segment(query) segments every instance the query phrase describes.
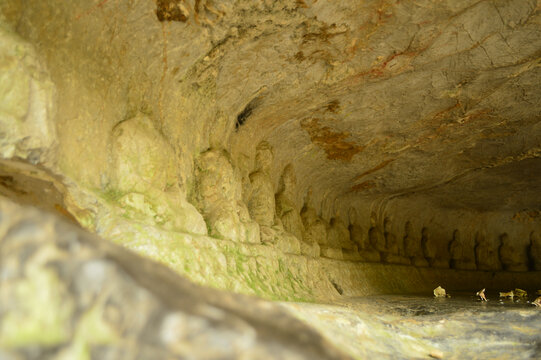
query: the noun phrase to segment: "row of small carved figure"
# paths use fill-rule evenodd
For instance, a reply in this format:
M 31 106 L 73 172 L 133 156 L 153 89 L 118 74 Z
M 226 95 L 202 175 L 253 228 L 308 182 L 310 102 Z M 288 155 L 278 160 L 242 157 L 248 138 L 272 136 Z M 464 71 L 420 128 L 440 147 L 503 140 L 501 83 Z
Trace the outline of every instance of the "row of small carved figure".
M 283 169 L 278 190 L 275 194 L 270 174 L 273 159 L 272 148 L 267 142 L 261 142 L 256 149 L 255 167 L 246 180 L 245 189 L 241 190 L 227 153 L 222 150 L 208 150 L 199 157 L 196 166 L 197 187 L 194 202 L 206 221 L 211 236 L 241 242 L 274 244 L 286 252 L 351 260 L 402 264 L 473 270 L 487 270 L 496 271 L 501 269 L 513 271 L 541 270 L 541 241 L 533 232 L 530 236 L 531 246 L 517 247 L 505 233 L 498 238 L 499 244 L 494 245 L 483 236 L 478 234 L 474 243 L 461 241 L 458 230 L 454 232 L 453 239 L 445 244 L 430 236 L 427 228 L 422 228 L 420 236 L 414 233 L 412 223 L 406 222 L 404 237 L 399 240 L 392 230 L 390 218 L 386 217 L 382 225 L 377 220 L 375 212 L 370 217 L 371 226 L 368 230 L 354 223 L 358 216 L 347 216 L 353 220 L 350 225 L 338 215 L 328 222 L 319 216 L 311 199 L 311 189 L 307 193 L 304 206 L 299 212 L 294 201 L 296 194 L 296 175 L 291 163 Z
M 251 216 L 261 227 L 274 225 L 277 217 L 285 230 L 293 235 L 302 243 L 320 245 L 320 256 L 375 262 L 383 262 L 419 266 L 494 271 L 501 270 L 516 271 L 541 270 L 541 240 L 533 232 L 530 236 L 530 246 L 519 247 L 512 242 L 506 233 L 498 237 L 498 244 L 494 245 L 478 232 L 474 243 L 461 241 L 459 231 L 455 230 L 451 241 L 442 245 L 440 239 L 431 238 L 426 227 L 422 228 L 420 239 L 414 233 L 412 224 L 408 221 L 405 225 L 405 233 L 400 242 L 393 232 L 390 217 L 385 217 L 382 228 L 378 223 L 376 214 L 372 213 L 370 217 L 371 226 L 366 237 L 366 229 L 353 223 L 349 225 L 338 216 L 327 222 L 321 218 L 311 204 L 311 190 L 306 194 L 304 207 L 299 213 L 293 201 L 296 178 L 291 163 L 284 168 L 280 181 L 280 187 L 277 194 L 273 193 L 269 173 L 270 165 L 272 161 L 272 149 L 268 143 L 262 142 L 257 146 L 255 171 L 249 175 L 252 189 L 247 205 Z
M 475 243 L 462 241 L 458 230 L 454 230 L 452 239 L 446 244 L 439 243 L 438 239 L 431 238 L 426 227 L 422 228 L 420 238 L 413 236 L 412 223 L 406 222 L 405 233 L 401 244 L 392 232 L 388 231 L 382 232 L 376 225 L 369 228 L 367 241 L 363 241 L 362 236 L 355 236 L 355 226 L 349 227 L 352 238 L 359 246 L 359 252 L 366 261 L 379 261 L 370 253 L 379 252 L 381 261 L 390 263 L 407 264 L 423 267 L 451 268 L 463 270 L 475 270 L 496 271 L 500 270 L 515 271 L 541 270 L 541 240 L 535 232 L 531 232 L 529 244 L 525 245 L 518 245 L 512 241 L 507 233 L 501 234 L 493 244 L 478 232 L 475 237 Z M 387 230 L 389 226 L 383 226 Z

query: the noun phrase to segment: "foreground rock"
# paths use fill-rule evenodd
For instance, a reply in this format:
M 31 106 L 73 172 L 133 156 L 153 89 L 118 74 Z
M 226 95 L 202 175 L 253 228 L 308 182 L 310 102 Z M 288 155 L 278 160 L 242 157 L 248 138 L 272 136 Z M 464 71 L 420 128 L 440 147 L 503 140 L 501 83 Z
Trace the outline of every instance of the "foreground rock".
M 7 359 L 160 359 L 171 358 L 224 359 L 230 358 L 263 359 L 334 359 L 345 358 L 317 333 L 290 316 L 273 304 L 253 298 L 213 290 L 195 285 L 161 265 L 136 255 L 38 210 L 20 207 L 0 197 L 0 359 Z

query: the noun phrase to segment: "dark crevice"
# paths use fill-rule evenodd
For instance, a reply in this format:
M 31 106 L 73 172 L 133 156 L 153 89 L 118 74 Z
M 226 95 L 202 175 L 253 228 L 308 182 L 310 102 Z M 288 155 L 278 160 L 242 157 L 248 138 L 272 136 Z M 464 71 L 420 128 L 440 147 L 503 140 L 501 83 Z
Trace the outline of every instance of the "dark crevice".
M 255 97 L 257 98 L 252 99 L 246 106 L 237 116 L 237 120 L 235 125 L 235 129 L 238 130 L 240 126 L 242 126 L 252 114 L 253 110 L 258 106 L 260 102 L 260 97 Z
M 180 5 L 180 1 L 176 0 L 158 0 L 157 3 L 156 16 L 160 22 L 167 21 L 171 21 L 186 22 L 188 18 L 188 15 L 184 13 L 183 9 Z
M 331 283 L 338 293 L 341 295 L 343 294 L 343 290 L 342 287 L 333 280 L 331 280 L 330 279 Z

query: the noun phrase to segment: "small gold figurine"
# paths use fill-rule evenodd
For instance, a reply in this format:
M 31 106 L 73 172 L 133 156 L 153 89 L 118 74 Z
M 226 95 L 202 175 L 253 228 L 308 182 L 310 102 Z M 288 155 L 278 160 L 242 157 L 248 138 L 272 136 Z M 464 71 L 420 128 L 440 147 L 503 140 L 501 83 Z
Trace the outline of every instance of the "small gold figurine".
M 485 288 L 483 288 L 483 289 L 477 292 L 476 295 L 479 296 L 482 301 L 487 301 L 485 294 Z
M 499 295 L 500 297 L 504 297 L 513 299 L 514 297 L 514 291 L 512 290 L 508 292 L 500 292 Z
M 531 303 L 534 305 L 538 307 L 541 307 L 541 296 L 539 297 L 538 297 Z

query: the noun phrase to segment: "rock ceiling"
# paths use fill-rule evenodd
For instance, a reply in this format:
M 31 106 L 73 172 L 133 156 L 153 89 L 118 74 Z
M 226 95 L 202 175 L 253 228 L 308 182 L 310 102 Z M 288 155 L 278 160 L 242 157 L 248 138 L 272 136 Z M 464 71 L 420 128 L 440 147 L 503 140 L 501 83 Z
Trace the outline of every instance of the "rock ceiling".
M 240 143 L 251 141 L 252 133 L 260 132 L 270 139 L 277 149 L 277 156 L 294 162 L 306 186 L 315 182 L 320 188 L 343 198 L 371 199 L 419 194 L 427 195 L 443 206 L 484 210 L 519 209 L 539 206 L 541 165 L 541 105 L 540 59 L 541 49 L 540 6 L 534 1 L 418 1 L 325 2 L 318 1 L 302 7 L 303 21 L 293 28 L 287 28 L 251 44 L 264 50 L 268 54 L 236 53 L 236 63 L 253 71 L 263 67 L 269 59 L 282 63 L 257 99 L 258 103 L 238 134 Z
M 92 186 L 104 185 L 99 173 L 106 155 L 73 150 L 82 136 L 77 126 L 93 121 L 100 125 L 84 131 L 88 147 L 104 148 L 108 129 L 139 111 L 150 115 L 179 155 L 184 182 L 189 185 L 193 171 L 192 156 L 213 146 L 228 149 L 236 166 L 246 173 L 251 172 L 255 148 L 261 140 L 267 140 L 274 149 L 273 179 L 277 186 L 282 169 L 290 162 L 296 171 L 299 207 L 308 189 L 312 186 L 316 202 L 324 200 L 344 205 L 396 198 L 423 198 L 445 208 L 488 211 L 538 209 L 541 191 L 541 65 L 541 3 L 536 0 L 420 0 L 414 1 L 382 0 L 352 1 L 295 0 L 225 1 L 198 0 L 116 1 L 108 0 L 93 3 L 37 2 L 27 8 L 14 1 L 5 13 L 23 35 L 37 44 L 47 60 L 52 77 L 64 99 L 58 110 L 61 167 L 81 177 Z M 92 96 L 79 96 L 73 89 L 84 87 Z

